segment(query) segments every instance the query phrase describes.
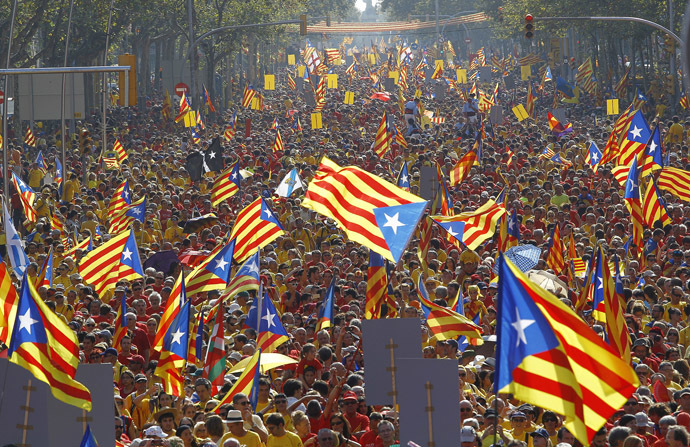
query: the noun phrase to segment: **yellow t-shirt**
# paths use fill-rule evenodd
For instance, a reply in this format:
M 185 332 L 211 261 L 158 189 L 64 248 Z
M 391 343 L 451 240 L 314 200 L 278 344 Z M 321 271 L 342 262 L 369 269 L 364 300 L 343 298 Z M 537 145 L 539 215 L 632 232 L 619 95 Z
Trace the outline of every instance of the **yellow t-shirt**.
M 299 436 L 291 432 L 287 431 L 284 436 L 278 437 L 273 435 L 269 435 L 266 445 L 268 447 L 302 447 L 303 445 L 301 440 Z
M 241 437 L 236 436 L 229 432 L 223 435 L 218 444 L 219 446 L 223 446 L 225 441 L 231 438 L 237 439 L 242 447 L 260 447 L 262 444 L 259 435 L 251 431 L 247 431 L 245 435 Z
M 39 169 L 32 169 L 29 175 L 29 186 L 34 189 L 38 189 L 41 185 L 41 181 L 44 177 L 44 173 Z

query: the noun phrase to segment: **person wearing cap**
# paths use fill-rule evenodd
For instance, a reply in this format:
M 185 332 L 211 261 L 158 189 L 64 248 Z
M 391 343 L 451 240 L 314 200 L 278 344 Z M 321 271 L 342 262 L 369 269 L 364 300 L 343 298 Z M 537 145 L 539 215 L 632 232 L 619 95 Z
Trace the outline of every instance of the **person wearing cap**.
M 633 357 L 637 357 L 641 363 L 643 363 L 650 367 L 654 372 L 658 372 L 659 365 L 660 361 L 655 355 L 650 352 L 650 348 L 649 339 L 645 338 L 639 338 L 632 344 L 632 353 Z
M 179 417 L 179 410 L 176 408 L 167 407 L 159 410 L 151 416 L 153 420 L 157 422 L 162 430 L 166 434 L 165 438 L 170 437 L 175 435 L 175 431 L 177 427 L 176 421 Z
M 529 444 L 529 428 L 530 424 L 525 413 L 519 410 L 517 410 L 510 414 L 510 423 L 511 427 L 510 434 L 513 439 L 519 440 L 523 440 Z
M 646 441 L 646 445 L 651 446 L 658 441 L 658 438 L 649 431 L 655 426 L 649 419 L 648 415 L 644 411 L 640 411 L 634 415 L 636 419 L 636 426 L 635 433 L 638 437 L 642 438 Z
M 503 425 L 500 420 L 501 418 L 492 407 L 484 412 L 484 427 L 486 427 L 480 435 L 481 447 L 489 447 L 493 445 L 494 435 L 502 441 L 503 445 L 507 445 L 513 439 L 509 430 L 505 430 Z M 499 409 L 499 415 L 500 413 L 500 407 Z
M 228 438 L 234 438 L 238 440 L 241 446 L 252 447 L 260 447 L 262 444 L 259 435 L 251 431 L 245 429 L 241 411 L 237 410 L 230 410 L 228 412 L 226 420 L 224 421 L 229 431 L 221 438 L 218 444 L 222 446 Z
M 111 347 L 104 350 L 102 357 L 102 363 L 108 363 L 112 364 L 113 370 L 113 380 L 116 384 L 120 382 L 121 375 L 123 371 L 127 370 L 127 367 L 121 364 L 118 359 L 118 351 Z
M 148 378 L 143 374 L 137 374 L 135 377 L 135 392 L 125 397 L 124 407 L 130 411 L 133 423 L 136 427 L 140 428 L 144 426 L 148 420 L 151 414 L 151 409 L 149 404 L 151 396 L 157 391 L 156 385 L 152 385 L 149 389 L 148 384 Z
M 342 398 L 343 404 L 343 416 L 349 423 L 351 433 L 357 433 L 361 431 L 365 432 L 369 430 L 369 419 L 366 415 L 362 414 L 357 411 L 358 405 L 358 399 L 356 394 L 351 391 L 345 391 Z

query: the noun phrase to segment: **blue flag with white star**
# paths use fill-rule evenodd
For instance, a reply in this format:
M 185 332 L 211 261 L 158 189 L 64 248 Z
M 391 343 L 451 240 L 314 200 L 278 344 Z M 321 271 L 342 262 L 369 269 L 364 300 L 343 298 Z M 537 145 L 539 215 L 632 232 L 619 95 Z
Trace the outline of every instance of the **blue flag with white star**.
M 143 201 L 139 204 L 127 210 L 125 215 L 133 218 L 139 221 L 143 224 L 145 222 L 146 212 L 146 205 L 147 201 L 146 196 Z
M 499 258 L 498 309 L 496 358 L 495 381 L 495 393 L 508 385 L 513 381 L 513 372 L 523 361 L 526 357 L 541 353 L 558 347 L 560 343 L 548 322 L 530 295 L 531 287 L 527 287 L 516 275 L 507 260 L 501 254 Z
M 396 263 L 400 260 L 400 258 L 415 230 L 419 221 L 427 206 L 427 201 L 376 208 L 373 209 L 375 220 Z
M 164 340 L 164 345 L 163 350 L 175 355 L 182 359 L 187 359 L 187 355 L 189 342 L 189 322 L 191 301 L 186 299 L 186 295 L 183 278 L 181 286 L 182 288 L 180 297 L 184 301 L 179 312 L 175 318 L 168 331 Z
M 143 271 L 135 236 L 133 230 L 130 228 L 130 234 L 124 246 L 120 260 L 121 266 L 129 267 L 134 273 L 143 276 Z
M 24 343 L 46 344 L 48 342 L 46 331 L 41 313 L 29 290 L 28 283 L 29 280 L 25 274 L 22 284 L 17 305 L 17 316 L 10 341 L 8 352 L 9 357 Z
M 603 154 L 602 153 L 595 143 L 592 141 L 589 147 L 589 162 L 590 166 L 594 167 L 596 165 L 600 162 Z
M 235 239 L 232 239 L 228 244 L 224 246 L 204 268 L 209 272 L 221 279 L 227 283 L 229 280 L 230 276 L 235 244 Z

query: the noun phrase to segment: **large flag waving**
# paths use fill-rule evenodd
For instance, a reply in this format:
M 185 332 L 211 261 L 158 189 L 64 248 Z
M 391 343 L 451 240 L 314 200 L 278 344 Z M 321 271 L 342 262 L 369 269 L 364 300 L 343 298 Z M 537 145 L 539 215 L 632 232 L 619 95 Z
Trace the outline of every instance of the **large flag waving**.
M 451 236 L 468 247 L 473 250 L 479 246 L 484 241 L 494 234 L 496 225 L 498 221 L 506 212 L 505 208 L 499 205 L 492 200 L 488 200 L 487 202 L 475 211 L 466 212 L 453 216 L 432 216 L 432 220 L 440 226 Z
M 92 408 L 89 390 L 74 379 L 79 351 L 78 340 L 73 332 L 41 299 L 26 275 L 22 281 L 22 288 L 19 295 L 16 317 L 9 343 L 8 355 L 10 361 L 28 370 L 37 379 L 48 384 L 54 397 L 66 403 L 88 411 Z
M 3 221 L 5 229 L 7 256 L 13 269 L 20 275 L 23 275 L 29 264 L 29 260 L 22 246 L 21 239 L 14 226 L 10 215 L 4 202 L 3 203 Z
M 664 167 L 659 175 L 657 181 L 657 185 L 659 189 L 670 192 L 670 193 L 684 201 L 690 201 L 690 171 L 683 170 L 678 168 L 668 167 Z
M 131 280 L 144 277 L 134 232 L 130 229 L 112 237 L 109 241 L 89 252 L 80 262 L 79 271 L 85 283 L 93 285 L 98 293 L 102 294 L 114 287 L 117 281 L 124 279 Z
M 643 220 L 641 204 L 641 197 L 639 189 L 639 171 L 637 163 L 637 158 L 635 157 L 632 161 L 625 186 L 624 199 L 626 205 L 630 213 L 632 225 L 633 225 L 633 241 L 638 248 L 643 246 Z
M 588 445 L 595 434 L 637 389 L 639 381 L 631 366 L 623 360 L 573 311 L 557 298 L 533 283 L 508 260 L 500 259 L 499 264 L 499 298 L 495 384 L 495 392 L 512 393 L 515 398 L 567 416 L 564 426 L 584 445 Z
M 212 207 L 218 206 L 221 203 L 230 198 L 239 192 L 241 188 L 241 177 L 239 165 L 239 162 L 235 162 L 232 166 L 221 173 L 214 182 L 211 193 Z
M 279 346 L 289 340 L 288 335 L 280 320 L 279 316 L 272 301 L 264 291 L 260 289 L 249 311 L 245 324 L 256 330 L 258 334 L 257 341 L 257 347 L 265 352 L 273 352 Z M 257 317 L 257 308 L 260 308 L 260 318 Z
M 188 277 L 186 287 L 186 293 L 190 296 L 199 293 L 214 290 L 221 290 L 226 288 L 230 279 L 231 269 L 235 245 L 235 241 L 232 240 L 215 254 L 211 260 L 193 271 Z
M 380 254 L 386 258 L 397 263 L 416 227 L 426 206 L 426 201 L 374 175 L 355 166 L 341 167 L 329 159 L 324 157 L 315 175 L 308 188 L 302 205 L 336 221 L 349 238 Z
M 163 347 L 157 367 L 155 371 L 155 375 L 162 378 L 165 392 L 175 396 L 182 396 L 184 392 L 184 380 L 181 370 L 184 366 L 187 360 L 187 351 L 188 351 L 190 311 L 191 302 L 187 300 L 184 288 L 184 272 L 182 272 L 181 291 L 181 298 L 184 303 L 177 315 L 163 337 Z
M 291 196 L 293 192 L 299 189 L 303 189 L 304 186 L 300 178 L 298 173 L 297 168 L 293 168 L 283 179 L 276 189 L 274 194 L 278 196 L 287 198 Z
M 241 393 L 250 397 L 251 392 L 254 387 L 254 382 L 258 383 L 260 371 L 260 363 L 261 349 L 258 349 L 252 357 L 240 376 L 235 382 L 232 388 L 228 392 L 220 401 L 213 411 L 217 413 L 220 407 L 226 403 L 232 402 L 232 397 L 237 394 Z

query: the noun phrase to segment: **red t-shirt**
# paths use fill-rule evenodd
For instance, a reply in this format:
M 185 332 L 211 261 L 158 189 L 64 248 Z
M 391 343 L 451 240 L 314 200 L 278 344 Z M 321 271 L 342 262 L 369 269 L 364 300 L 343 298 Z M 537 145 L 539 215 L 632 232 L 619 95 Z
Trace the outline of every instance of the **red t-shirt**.
M 309 361 L 303 358 L 304 359 L 301 359 L 296 368 L 296 374 L 299 375 L 303 373 L 305 368 L 305 367 L 310 366 L 314 367 L 316 371 L 323 369 L 323 366 L 318 359 L 314 359 Z
M 370 430 L 362 435 L 359 441 L 362 447 L 382 447 L 383 445 L 382 441 L 376 432 Z
M 369 423 L 369 419 L 367 416 L 357 412 L 356 412 L 351 416 L 346 414 L 342 415 L 347 419 L 350 424 L 351 432 L 354 433 L 361 431 L 370 431 Z

